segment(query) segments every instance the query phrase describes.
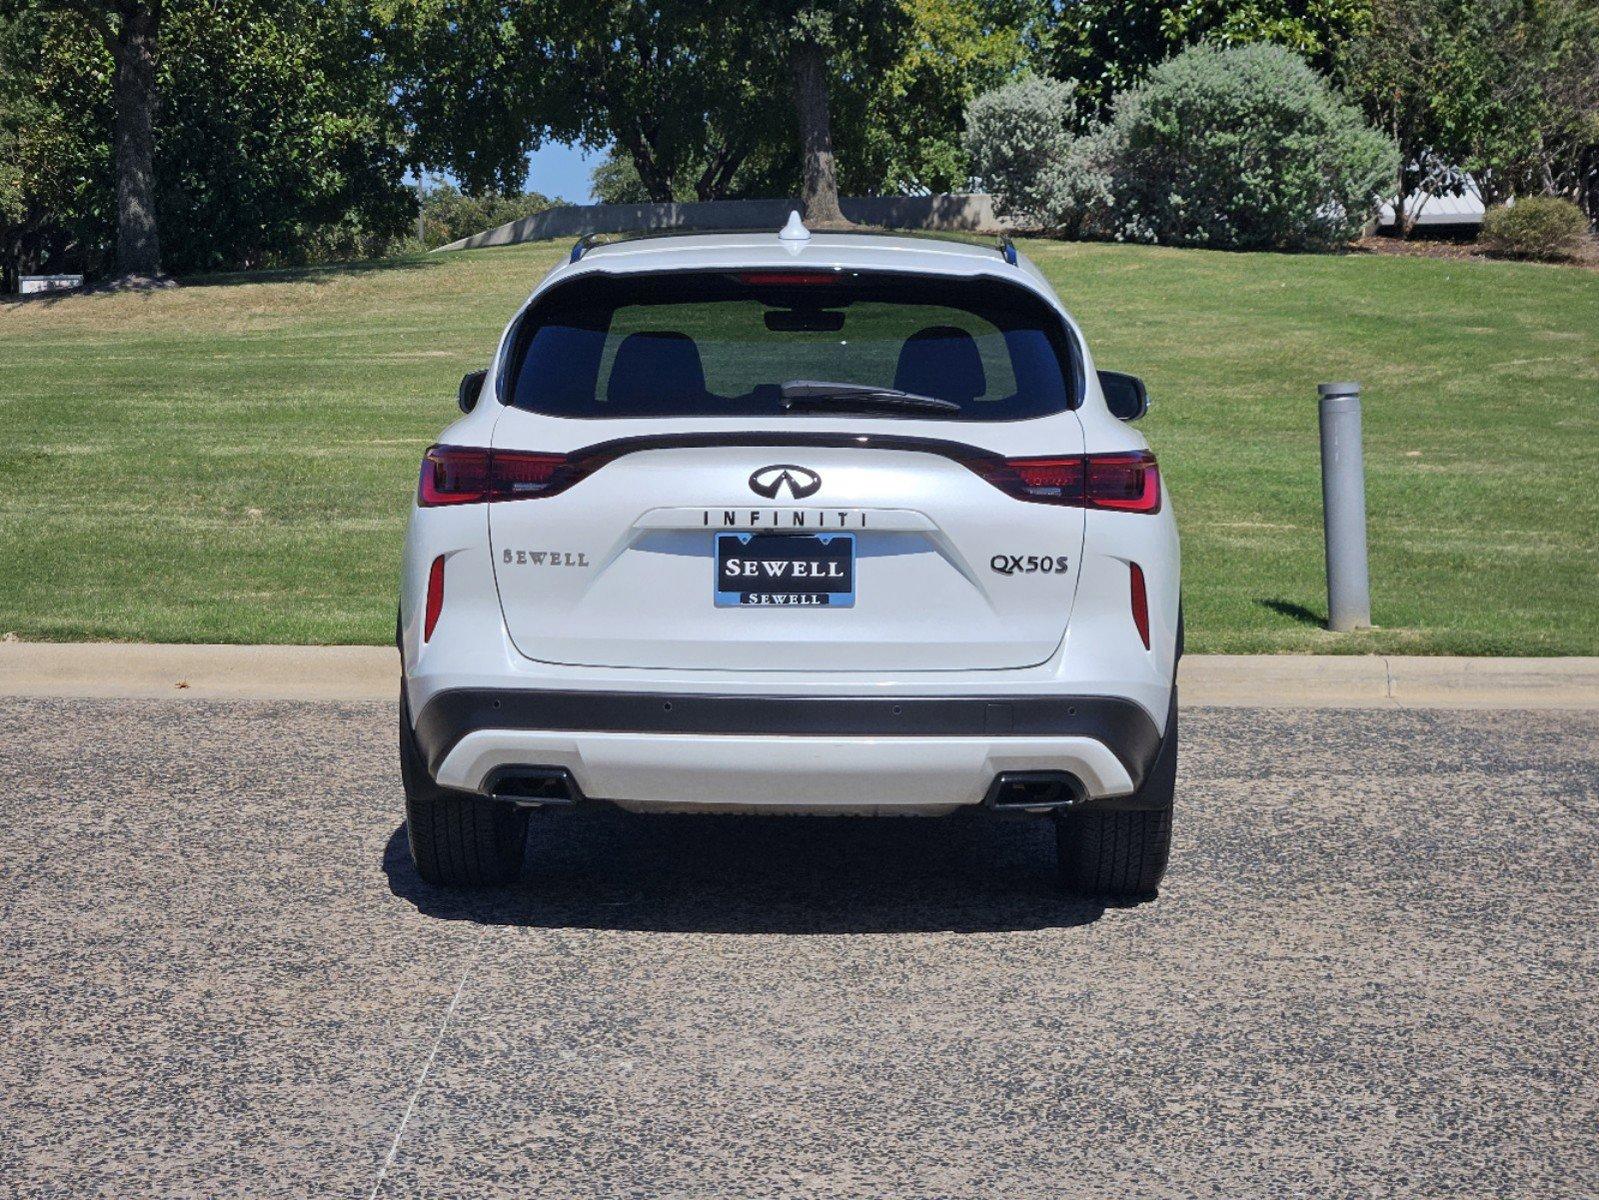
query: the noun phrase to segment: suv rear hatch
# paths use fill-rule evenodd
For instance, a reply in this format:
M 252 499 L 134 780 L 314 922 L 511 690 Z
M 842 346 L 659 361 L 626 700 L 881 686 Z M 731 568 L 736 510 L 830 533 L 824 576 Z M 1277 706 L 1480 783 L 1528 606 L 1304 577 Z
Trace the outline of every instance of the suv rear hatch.
M 868 672 L 1023 668 L 1049 659 L 1067 631 L 1083 537 L 1083 509 L 1010 496 L 991 478 L 1005 460 L 974 447 L 987 422 L 1034 418 L 1052 456 L 1081 455 L 1082 428 L 1071 411 L 1071 345 L 1053 311 L 1024 289 L 981 280 L 937 280 L 934 303 L 926 277 L 759 272 L 739 274 L 590 277 L 557 287 L 532 308 L 511 343 L 506 408 L 495 426 L 494 455 L 524 488 L 490 507 L 491 548 L 506 626 L 520 654 L 551 663 L 607 667 Z M 898 396 L 784 387 L 795 381 L 837 381 Z M 551 455 L 552 442 L 569 445 L 593 430 L 585 450 Z

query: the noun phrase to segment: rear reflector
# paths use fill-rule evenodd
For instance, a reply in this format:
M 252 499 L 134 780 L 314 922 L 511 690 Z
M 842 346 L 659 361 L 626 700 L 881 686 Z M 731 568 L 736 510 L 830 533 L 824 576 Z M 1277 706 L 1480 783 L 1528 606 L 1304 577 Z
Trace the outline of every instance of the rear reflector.
M 1151 644 L 1147 593 L 1144 573 L 1137 562 L 1130 562 L 1130 596 L 1132 617 L 1145 648 L 1149 649 Z
M 1158 468 L 1154 456 L 1146 451 L 1101 455 L 971 460 L 967 465 L 997 487 L 1016 498 L 1032 502 L 1140 513 L 1155 513 L 1160 509 L 1161 493 Z
M 427 507 L 521 499 L 552 495 L 573 485 L 592 470 L 572 463 L 565 455 L 440 445 L 433 446 L 423 455 L 418 491 L 418 505 Z
M 440 616 L 443 601 L 445 556 L 441 555 L 434 559 L 430 568 L 426 595 L 423 637 L 424 642 L 429 641 Z

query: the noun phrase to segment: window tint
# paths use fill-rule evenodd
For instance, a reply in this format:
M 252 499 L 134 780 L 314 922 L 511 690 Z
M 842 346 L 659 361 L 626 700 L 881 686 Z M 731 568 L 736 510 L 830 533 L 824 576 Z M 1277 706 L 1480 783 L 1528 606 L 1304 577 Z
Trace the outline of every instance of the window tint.
M 855 273 L 764 272 L 589 276 L 552 290 L 530 310 L 512 342 L 507 402 L 534 412 L 570 417 L 787 416 L 779 390 L 786 381 L 811 380 L 896 389 L 958 403 L 959 413 L 909 415 L 956 420 L 1013 420 L 1056 413 L 1073 405 L 1075 364 L 1070 342 L 1055 312 L 1031 293 L 1003 282 Z M 796 418 L 828 411 L 806 407 Z

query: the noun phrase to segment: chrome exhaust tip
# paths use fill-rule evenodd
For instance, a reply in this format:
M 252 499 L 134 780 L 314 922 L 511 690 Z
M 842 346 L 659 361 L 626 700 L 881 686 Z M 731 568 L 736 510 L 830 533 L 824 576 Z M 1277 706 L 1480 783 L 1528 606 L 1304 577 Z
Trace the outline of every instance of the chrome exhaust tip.
M 564 767 L 526 766 L 509 766 L 496 769 L 484 781 L 482 791 L 493 799 L 525 807 L 568 806 L 576 804 L 582 795 L 570 771 Z
M 997 774 L 983 801 L 985 807 L 999 811 L 1047 812 L 1070 808 L 1088 799 L 1086 789 L 1077 777 L 1065 771 L 1013 771 Z

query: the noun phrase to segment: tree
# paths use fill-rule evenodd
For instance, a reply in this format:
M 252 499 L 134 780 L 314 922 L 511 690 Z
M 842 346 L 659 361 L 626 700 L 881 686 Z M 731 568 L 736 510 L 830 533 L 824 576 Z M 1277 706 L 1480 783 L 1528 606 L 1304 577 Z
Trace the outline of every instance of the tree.
M 1267 40 L 1296 50 L 1314 69 L 1327 70 L 1342 43 L 1363 28 L 1370 0 L 1056 0 L 1056 19 L 1043 39 L 1043 53 L 1053 75 L 1078 81 L 1082 97 L 1091 103 L 1091 115 L 1107 116 L 1115 95 L 1142 80 L 1152 68 L 1186 47 L 1203 42 L 1232 46 Z
M 790 34 L 792 44 L 789 52 L 802 164 L 801 206 L 812 225 L 823 227 L 847 224 L 839 203 L 836 167 L 832 144 L 827 61 L 834 29 L 828 15 L 807 7 L 798 14 Z
M 706 0 L 600 0 L 579 8 L 561 0 L 532 0 L 509 7 L 496 0 L 384 0 L 380 40 L 397 78 L 397 95 L 415 162 L 452 174 L 466 191 L 513 190 L 525 181 L 529 151 L 548 138 L 612 150 L 596 180 L 603 198 L 664 201 L 801 193 L 812 222 L 840 221 L 838 191 L 963 184 L 967 170 L 958 139 L 963 103 L 1023 62 L 1042 0 Z M 773 121 L 773 104 L 791 99 L 793 120 Z
M 1432 195 L 1460 191 L 1469 172 L 1488 204 L 1516 194 L 1561 193 L 1586 203 L 1595 216 L 1594 170 L 1599 164 L 1599 10 L 1584 0 L 1374 0 L 1368 32 L 1348 44 L 1339 62 L 1345 88 L 1399 145 L 1401 153 L 1393 189 L 1406 202 L 1395 206 L 1399 233 L 1407 234 L 1421 205 Z
M 1012 78 L 1026 62 L 1040 12 L 1033 0 L 903 0 L 905 19 L 885 68 L 854 72 L 841 82 L 835 148 L 839 156 L 839 186 L 848 193 L 909 190 L 956 191 L 966 188 L 971 172 L 961 141 L 965 107 L 978 95 Z
M 180 272 L 364 254 L 383 249 L 415 216 L 414 200 L 400 185 L 404 164 L 386 84 L 377 71 L 357 0 L 230 0 L 229 4 L 168 2 L 162 9 L 155 87 L 161 101 L 152 126 L 150 225 L 160 228 L 161 267 Z M 104 247 L 113 248 L 118 276 L 129 275 L 118 137 L 122 127 L 116 65 L 103 38 L 75 13 L 35 6 L 0 25 L 0 59 L 6 66 L 0 95 L 19 95 L 32 114 L 17 140 L 27 215 L 21 239 L 31 257 L 60 256 L 69 246 L 87 271 L 98 267 Z
M 593 149 L 615 144 L 629 157 L 645 196 L 663 203 L 680 197 L 681 183 L 699 200 L 727 196 L 742 165 L 769 134 L 768 105 L 782 66 L 765 31 L 748 19 L 747 6 L 728 0 L 664 0 L 655 4 L 610 0 L 578 6 L 551 0 L 506 8 L 496 0 L 398 0 L 384 12 L 383 44 L 396 73 L 398 105 L 412 134 L 415 161 L 453 174 L 468 192 L 519 190 L 526 177 L 528 154 L 547 138 L 579 142 Z
M 814 0 L 762 0 L 748 5 L 752 18 L 769 31 L 786 57 L 794 106 L 801 167 L 800 196 L 807 222 L 816 227 L 847 225 L 838 201 L 838 169 L 834 152 L 831 108 L 835 78 L 847 87 L 879 74 L 893 60 L 908 22 L 906 6 L 899 0 L 837 0 L 824 4 Z
M 613 149 L 592 169 L 590 177 L 592 190 L 599 203 L 614 204 L 638 204 L 650 202 L 650 197 L 643 185 L 630 157 L 625 152 L 619 153 Z
M 1460 138 L 1462 166 L 1472 173 L 1486 202 L 1490 204 L 1517 195 L 1591 195 L 1592 168 L 1599 145 L 1599 6 L 1580 0 L 1482 0 L 1457 34 L 1458 51 L 1448 90 L 1437 102 Z
M 58 12 L 13 6 L 9 13 L 0 14 L 0 179 L 0 273 L 6 276 L 0 291 L 14 285 L 13 274 L 46 270 L 89 270 L 115 225 L 115 190 L 110 140 L 113 118 L 110 108 L 111 70 L 102 42 L 79 18 Z
M 156 212 L 154 146 L 154 117 L 157 97 L 156 82 L 157 52 L 162 10 L 161 0 L 115 0 L 106 4 L 85 4 L 84 11 L 106 42 L 115 63 L 114 101 L 115 121 L 114 144 L 117 198 L 116 262 L 118 276 L 125 280 L 152 278 L 161 275 L 161 248 Z
M 690 186 L 692 199 L 709 200 L 726 197 L 739 170 L 764 136 L 762 98 L 770 93 L 776 66 L 770 47 L 749 22 L 741 20 L 741 5 L 725 2 L 640 4 L 612 2 L 599 31 L 573 30 L 572 44 L 583 47 L 568 76 L 575 89 L 575 131 L 587 145 L 597 147 L 612 141 L 628 154 L 643 186 L 653 201 L 677 199 L 673 181 L 682 180 Z
M 0 15 L 17 16 L 27 10 L 69 14 L 86 22 L 101 38 L 113 61 L 114 128 L 113 137 L 116 187 L 116 257 L 118 275 L 129 282 L 153 279 L 161 274 L 161 247 L 156 214 L 153 128 L 157 97 L 156 78 L 158 46 L 163 7 L 162 0 L 0 0 Z
M 1458 20 L 1469 18 L 1473 5 L 1454 0 L 1373 0 L 1371 19 L 1365 35 L 1351 42 L 1342 56 L 1340 68 L 1346 90 L 1360 102 L 1370 120 L 1388 133 L 1399 149 L 1393 188 L 1396 233 L 1407 237 L 1424 202 L 1435 193 L 1458 192 L 1465 182 L 1458 170 L 1463 148 L 1458 129 L 1442 103 L 1459 59 Z
M 312 0 L 230 0 L 229 4 L 168 4 L 163 40 L 162 117 L 157 136 L 158 203 L 169 238 L 169 267 L 184 271 L 370 255 L 405 233 L 417 213 L 414 195 L 400 184 L 404 173 L 403 133 L 389 103 L 386 81 L 375 67 L 359 4 Z

